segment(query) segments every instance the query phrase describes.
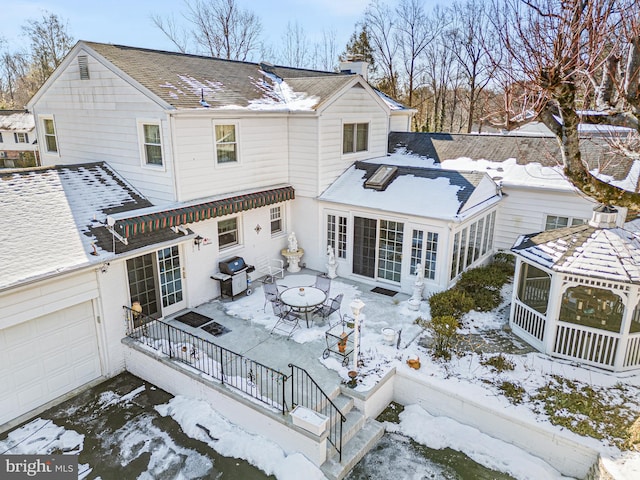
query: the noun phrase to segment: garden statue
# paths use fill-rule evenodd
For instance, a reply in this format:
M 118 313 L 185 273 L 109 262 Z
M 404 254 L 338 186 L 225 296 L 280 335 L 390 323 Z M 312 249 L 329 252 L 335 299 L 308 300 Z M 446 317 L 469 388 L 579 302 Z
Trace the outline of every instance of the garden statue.
M 416 311 L 419 310 L 422 299 L 422 294 L 424 287 L 424 269 L 422 264 L 418 263 L 415 268 L 416 278 L 413 288 L 413 293 L 412 297 L 408 300 L 409 308 Z
M 337 264 L 333 248 L 330 244 L 327 248 L 328 264 L 327 262 L 328 275 L 327 273 L 328 278 L 332 279 L 337 277 L 336 271 L 337 269 Z
M 298 244 L 295 232 L 292 231 L 289 235 L 288 238 L 288 251 L 291 252 L 297 252 L 298 250 Z

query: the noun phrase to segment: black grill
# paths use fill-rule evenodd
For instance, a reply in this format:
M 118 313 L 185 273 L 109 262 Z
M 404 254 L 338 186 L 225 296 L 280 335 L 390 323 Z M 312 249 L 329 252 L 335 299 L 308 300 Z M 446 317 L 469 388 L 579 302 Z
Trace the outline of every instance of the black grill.
M 255 267 L 247 265 L 242 257 L 236 256 L 219 262 L 219 268 L 220 272 L 211 276 L 211 278 L 219 281 L 221 288 L 221 296 L 227 296 L 233 299 L 238 295 L 245 292 L 248 295 L 252 293 L 249 287 L 249 280 L 248 273 L 254 271 Z
M 230 275 L 233 275 L 239 272 L 248 267 L 245 262 L 243 258 L 238 256 L 219 262 L 219 268 L 220 272 Z

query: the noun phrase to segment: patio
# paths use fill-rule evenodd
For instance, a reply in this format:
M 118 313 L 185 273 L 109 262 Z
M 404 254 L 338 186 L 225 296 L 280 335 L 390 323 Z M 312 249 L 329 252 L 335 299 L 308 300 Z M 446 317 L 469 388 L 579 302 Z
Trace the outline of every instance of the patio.
M 238 297 L 234 300 L 218 298 L 189 310 L 207 316 L 225 328 L 226 332 L 216 336 L 204 330 L 210 322 L 199 327 L 191 327 L 175 318 L 185 313 L 181 312 L 164 319 L 174 326 L 281 372 L 288 372 L 290 363 L 306 369 L 325 392 L 331 392 L 344 382 L 349 380 L 347 372 L 353 368 L 353 355 L 349 356 L 348 366 L 343 366 L 343 357 L 333 353 L 323 360 L 323 352 L 327 349 L 326 332 L 331 325 L 319 316 L 310 317 L 308 329 L 304 317 L 300 321 L 300 327 L 289 338 L 285 332 L 276 330 L 270 333 L 277 320 L 269 304 L 265 306 L 265 299 L 261 280 L 251 282 L 253 294 Z M 366 362 L 374 358 L 397 355 L 396 346 L 384 342 L 381 330 L 388 326 L 400 333 L 400 350 L 415 339 L 423 330 L 413 322 L 418 316 L 428 317 L 428 304 L 424 300 L 419 311 L 410 310 L 407 305 L 408 295 L 401 293 L 390 296 L 372 292 L 373 286 L 337 278 L 332 281 L 328 299 L 344 294 L 340 315 L 353 318 L 349 304 L 358 297 L 366 304 L 359 318 L 361 325 L 361 338 L 360 358 Z M 318 273 L 304 268 L 300 273 L 288 274 L 276 282 L 281 293 L 285 288 L 312 286 Z M 340 320 L 337 311 L 329 318 L 333 326 Z

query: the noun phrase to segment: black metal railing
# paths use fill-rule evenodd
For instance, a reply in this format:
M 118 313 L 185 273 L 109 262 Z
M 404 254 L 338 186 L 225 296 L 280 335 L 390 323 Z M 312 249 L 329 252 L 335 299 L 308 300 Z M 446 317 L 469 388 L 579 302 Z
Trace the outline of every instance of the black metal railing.
M 309 374 L 306 370 L 293 364 L 289 364 L 291 371 L 289 378 L 291 382 L 291 402 L 292 408 L 297 405 L 303 406 L 328 417 L 329 419 L 329 427 L 328 440 L 337 450 L 340 462 L 342 459 L 342 424 L 346 421 L 346 417 L 342 414 L 338 408 Z
M 249 396 L 281 411 L 283 415 L 287 413 L 286 388 L 287 375 L 278 371 L 174 326 L 164 321 L 134 311 L 125 305 L 127 336 L 199 371 Z

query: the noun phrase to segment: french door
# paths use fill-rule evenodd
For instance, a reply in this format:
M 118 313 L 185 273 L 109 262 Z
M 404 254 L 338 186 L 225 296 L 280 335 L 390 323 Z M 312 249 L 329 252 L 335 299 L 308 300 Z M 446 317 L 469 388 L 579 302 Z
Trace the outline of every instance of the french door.
M 401 273 L 404 223 L 360 217 L 354 217 L 353 250 L 353 273 L 372 278 L 380 278 L 400 283 Z
M 144 314 L 155 317 L 161 317 L 169 315 L 184 308 L 186 303 L 184 298 L 182 272 L 179 250 L 179 246 L 171 246 L 149 254 L 127 260 L 127 269 L 131 301 L 140 301 Z

